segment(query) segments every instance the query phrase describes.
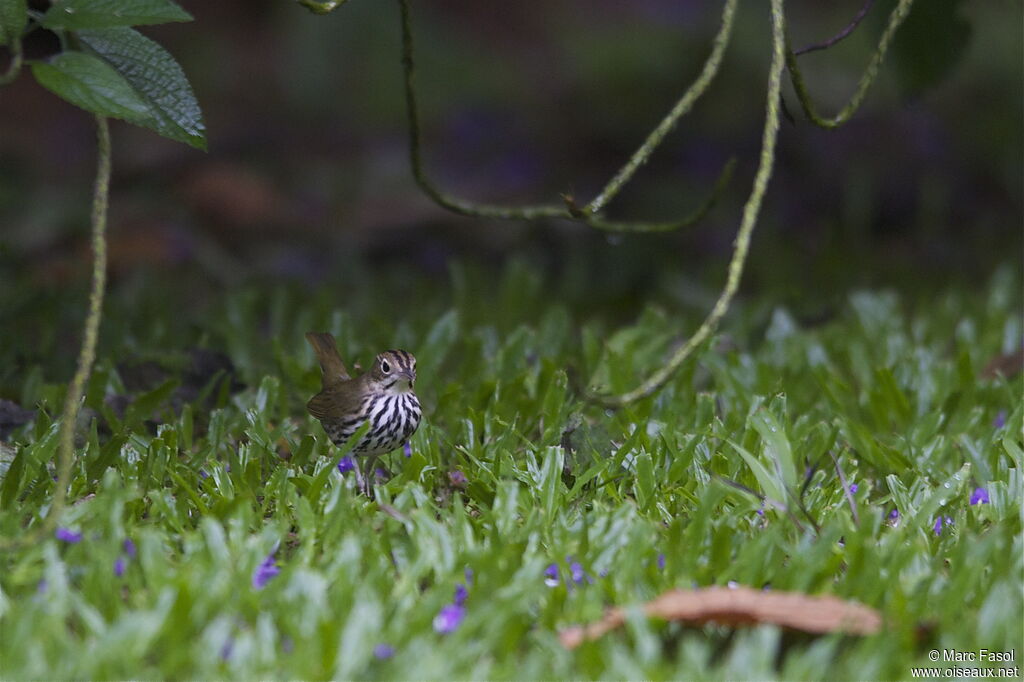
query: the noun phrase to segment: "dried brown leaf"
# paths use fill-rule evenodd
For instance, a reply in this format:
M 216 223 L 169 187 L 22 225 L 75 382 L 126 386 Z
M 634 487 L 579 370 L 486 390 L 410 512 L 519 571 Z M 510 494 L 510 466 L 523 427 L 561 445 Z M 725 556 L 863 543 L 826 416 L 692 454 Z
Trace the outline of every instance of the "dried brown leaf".
M 734 626 L 772 624 L 817 634 L 836 632 L 861 635 L 873 634 L 881 628 L 881 617 L 874 609 L 832 596 L 815 596 L 793 592 L 767 591 L 744 587 L 731 588 L 715 586 L 694 590 L 672 590 L 643 605 L 642 609 L 647 616 L 697 625 L 711 622 Z M 567 649 L 575 648 L 585 641 L 596 639 L 626 622 L 627 609 L 614 607 L 600 620 L 585 626 L 575 626 L 560 633 L 561 642 Z

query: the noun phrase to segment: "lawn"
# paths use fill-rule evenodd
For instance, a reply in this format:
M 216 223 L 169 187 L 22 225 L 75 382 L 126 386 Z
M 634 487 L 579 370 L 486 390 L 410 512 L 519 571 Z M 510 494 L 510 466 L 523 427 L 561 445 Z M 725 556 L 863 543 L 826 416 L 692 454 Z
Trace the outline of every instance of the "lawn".
M 684 297 L 637 311 L 627 323 L 528 267 L 514 262 L 500 274 L 454 266 L 448 284 L 405 272 L 363 290 L 253 284 L 201 301 L 155 278 L 115 289 L 107 309 L 97 365 L 89 386 L 68 506 L 53 537 L 4 553 L 0 582 L 0 675 L 6 679 L 327 678 L 410 679 L 878 679 L 911 678 L 911 666 L 930 666 L 929 651 L 1010 651 L 1023 656 L 1022 435 L 1024 385 L 1020 372 L 985 373 L 992 360 L 1017 350 L 1023 334 L 1019 274 L 1002 269 L 981 292 L 947 288 L 920 295 L 855 290 L 814 320 L 749 291 L 736 304 L 716 336 L 657 396 L 613 412 L 582 401 L 584 387 L 627 391 L 660 363 L 705 311 Z M 10 539 L 41 519 L 52 497 L 57 415 L 76 349 L 79 307 L 55 292 L 27 298 L 8 287 L 0 296 L 11 315 L 2 353 L 1 396 L 38 413 L 3 437 L 0 533 Z M 368 366 L 377 350 L 402 347 L 417 355 L 424 421 L 409 445 L 385 458 L 374 501 L 357 493 L 354 475 L 336 468 L 341 456 L 303 406 L 319 388 L 319 369 L 303 337 L 308 329 L 334 332 L 345 359 Z M 730 584 L 847 598 L 879 610 L 885 623 L 876 636 L 809 635 L 766 624 L 747 628 L 660 622 L 631 611 L 625 627 L 569 652 L 558 641 L 561 629 L 599 619 L 608 607 L 637 605 L 670 589 Z

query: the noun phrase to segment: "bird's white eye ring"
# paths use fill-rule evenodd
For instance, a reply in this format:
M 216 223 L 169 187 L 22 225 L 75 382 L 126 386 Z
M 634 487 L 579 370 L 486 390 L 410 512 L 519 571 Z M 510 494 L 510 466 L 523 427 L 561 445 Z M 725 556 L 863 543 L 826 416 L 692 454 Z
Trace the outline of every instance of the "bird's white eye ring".
M 391 369 L 390 365 L 387 361 L 382 359 L 380 364 L 381 370 L 384 374 L 390 373 Z

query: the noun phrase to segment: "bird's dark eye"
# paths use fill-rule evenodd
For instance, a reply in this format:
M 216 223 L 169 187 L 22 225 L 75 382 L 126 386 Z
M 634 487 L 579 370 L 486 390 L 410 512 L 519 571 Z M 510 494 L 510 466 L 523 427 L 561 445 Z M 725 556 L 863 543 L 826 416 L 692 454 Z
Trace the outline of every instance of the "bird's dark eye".
M 382 372 L 386 374 L 390 373 L 391 369 L 390 365 L 387 360 L 382 359 L 380 367 Z

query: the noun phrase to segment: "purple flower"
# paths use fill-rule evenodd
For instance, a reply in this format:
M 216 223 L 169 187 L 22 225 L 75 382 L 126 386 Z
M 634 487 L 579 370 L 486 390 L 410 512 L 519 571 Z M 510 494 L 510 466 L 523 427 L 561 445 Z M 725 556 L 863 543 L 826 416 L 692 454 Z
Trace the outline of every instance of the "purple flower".
M 462 488 L 466 486 L 468 482 L 468 480 L 464 473 L 457 469 L 449 472 L 449 481 L 452 486 Z
M 660 572 L 665 569 L 666 562 L 666 558 L 664 553 L 659 553 L 657 557 L 657 566 Z
M 57 539 L 70 544 L 78 543 L 83 539 L 83 535 L 66 528 L 58 527 L 56 530 L 55 535 Z
M 263 589 L 268 582 L 280 573 L 280 569 L 276 564 L 274 558 L 274 554 L 272 551 L 265 559 L 254 571 L 252 577 L 252 587 L 257 590 Z
M 46 579 L 40 579 L 37 584 L 37 594 L 44 594 L 48 589 L 48 583 Z
M 457 584 L 455 588 L 454 599 L 454 604 L 457 606 L 463 606 L 468 597 L 468 591 L 466 587 L 462 584 Z
M 411 457 L 412 452 L 411 443 L 408 441 L 406 441 L 403 446 L 403 452 L 405 457 L 407 458 Z
M 856 493 L 858 489 L 858 485 L 855 483 L 850 483 L 848 487 L 850 494 L 856 494 Z
M 377 480 L 382 480 L 386 479 L 388 474 L 386 470 L 382 468 L 378 467 L 374 469 L 374 475 Z
M 395 652 L 394 648 L 390 645 L 385 643 L 375 645 L 373 652 L 374 657 L 380 660 L 383 660 L 391 658 Z
M 221 660 L 225 661 L 229 660 L 231 656 L 233 651 L 234 641 L 234 637 L 229 637 L 224 643 L 221 648 L 219 653 Z
M 123 549 L 128 558 L 134 559 L 136 557 L 137 551 L 135 543 L 129 538 L 126 538 L 123 543 Z
M 893 523 L 898 522 L 899 518 L 900 518 L 900 514 L 897 508 L 893 508 L 889 514 L 888 517 Z
M 469 567 L 465 567 L 464 574 L 467 586 L 472 586 L 474 579 L 474 571 Z
M 559 570 L 557 564 L 553 563 L 544 570 L 545 584 L 549 587 L 556 587 L 559 583 Z
M 990 504 L 990 499 L 987 490 L 983 487 L 979 487 L 975 489 L 970 498 L 970 505 L 985 504 Z
M 209 475 L 205 470 L 201 468 L 198 473 L 201 479 L 206 479 L 210 476 Z
M 937 518 L 933 529 L 936 535 L 940 535 L 942 531 L 943 525 L 949 526 L 953 524 L 953 520 L 952 517 L 939 515 Z
M 570 577 L 576 585 L 580 585 L 590 580 L 583 568 L 577 561 L 570 561 L 569 566 Z
M 356 465 L 353 457 L 347 455 L 342 457 L 337 466 L 338 470 L 342 475 L 355 469 Z
M 113 571 L 116 577 L 122 577 L 125 571 L 126 566 L 126 562 L 124 557 L 119 557 L 114 563 Z
M 443 607 L 435 617 L 433 621 L 433 627 L 436 632 L 440 634 L 448 634 L 455 631 L 459 626 L 464 618 L 465 614 L 465 607 L 455 604 L 450 604 Z
M 996 429 L 1000 429 L 1005 426 L 1007 413 L 1006 410 L 1000 410 L 993 421 L 993 425 Z

